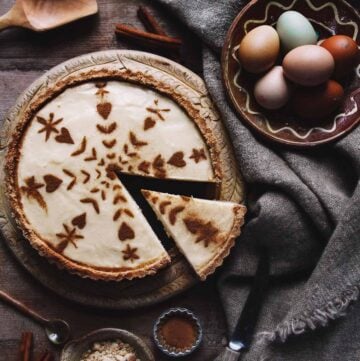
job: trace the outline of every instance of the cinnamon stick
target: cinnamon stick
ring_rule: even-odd
[[[30,332],[26,332],[22,333],[20,348],[21,358],[22,361],[30,361],[31,347],[32,349],[33,334]]]
[[[116,34],[127,39],[131,40],[136,41],[144,45],[155,48],[166,49],[174,50],[179,49],[182,43],[180,39],[171,37],[164,35],[160,35],[142,31],[136,28],[123,24],[117,24],[115,30]]]
[[[167,36],[166,32],[163,28],[158,22],[153,15],[149,12],[147,8],[143,6],[139,6],[137,13],[138,17],[141,21],[145,27],[147,31],[160,35],[162,35]]]
[[[45,351],[42,355],[38,360],[39,361],[52,361],[54,358],[52,353],[48,351]]]

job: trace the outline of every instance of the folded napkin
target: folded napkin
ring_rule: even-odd
[[[358,298],[360,279],[360,188],[359,183],[360,161],[360,127],[338,142],[318,148],[299,151],[262,142],[248,129],[234,112],[227,100],[221,77],[220,52],[229,26],[246,2],[237,0],[157,0],[183,21],[203,42],[203,74],[209,91],[220,112],[231,137],[240,169],[248,185],[248,218],[237,245],[225,265],[219,279],[219,290],[227,318],[230,333],[233,328],[248,293],[249,277],[254,274],[257,264],[257,254],[256,249],[259,245],[268,247],[271,259],[271,271],[273,282],[262,312],[257,330],[259,340],[246,355],[246,360],[312,360],[316,358],[300,358],[300,350],[291,357],[280,358],[276,351],[270,351],[269,343],[284,342],[290,337],[328,325],[329,321],[344,315],[350,303]],[[330,350],[322,352],[323,360],[339,360],[326,355]],[[359,2],[353,0],[353,5],[360,8]]]

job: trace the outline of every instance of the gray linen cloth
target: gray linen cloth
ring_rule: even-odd
[[[257,329],[257,340],[241,360],[251,360],[360,361],[360,306],[353,302],[359,297],[360,273],[360,188],[359,183],[360,161],[360,127],[336,143],[316,149],[298,151],[262,142],[245,126],[229,105],[221,80],[220,53],[229,25],[247,1],[233,0],[157,0],[188,26],[203,42],[203,73],[209,92],[220,111],[233,143],[239,166],[249,187],[249,212],[246,226],[219,279],[219,289],[227,319],[230,333],[244,304],[249,288],[249,280],[254,273],[257,265],[256,246],[265,245],[270,251],[272,280],[270,290],[263,307]],[[360,7],[358,0],[353,0],[353,5]],[[347,314],[345,318],[338,318]]]

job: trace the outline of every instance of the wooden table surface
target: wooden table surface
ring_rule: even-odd
[[[133,45],[118,40],[113,31],[115,23],[122,22],[141,27],[136,15],[137,7],[141,4],[147,5],[171,34],[181,36],[185,42],[184,57],[186,66],[197,72],[201,70],[199,42],[189,33],[169,14],[162,9],[156,9],[147,2],[139,0],[98,0],[100,11],[98,15],[43,34],[37,34],[21,29],[11,29],[0,32],[0,120],[4,118],[6,112],[14,103],[19,94],[34,80],[53,66],[72,57],[94,51],[123,48],[140,49]],[[94,329],[106,327],[115,327],[129,330],[142,337],[153,350],[157,361],[169,360],[155,350],[151,337],[153,323],[162,312],[170,307],[179,306],[190,308],[199,315],[204,331],[204,341],[198,352],[186,359],[193,361],[211,361],[219,352],[225,339],[225,324],[220,303],[216,292],[214,277],[183,294],[156,306],[129,312],[105,311],[84,307],[65,300],[44,288],[24,270],[1,240],[0,245],[0,288],[10,293],[49,318],[63,318],[69,321],[73,330],[73,337],[77,337]],[[34,357],[35,361],[45,349],[52,349],[59,355],[60,349],[51,347],[47,341],[42,329],[4,304],[0,304],[0,361],[14,361],[19,359],[19,345],[22,331],[33,331],[35,340]],[[0,14],[5,13],[15,0],[0,0]]]

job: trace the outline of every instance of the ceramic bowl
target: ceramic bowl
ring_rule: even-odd
[[[238,14],[230,28],[223,48],[222,57],[223,80],[230,100],[241,117],[252,129],[269,140],[300,147],[314,146],[335,140],[353,129],[360,122],[360,65],[356,68],[344,85],[345,97],[342,105],[335,114],[329,117],[323,123],[312,126],[303,122],[295,116],[289,106],[277,111],[266,111],[257,104],[253,95],[253,88],[257,77],[241,70],[236,51],[243,37],[250,31],[256,27],[264,24],[273,26],[284,11],[291,10],[298,11],[308,18],[319,35],[319,39],[323,39],[335,34],[348,35],[360,45],[360,17],[353,7],[343,0],[277,0],[273,1],[261,0],[253,0]]]
[[[187,356],[191,354],[197,350],[201,343],[203,335],[202,327],[201,327],[199,319],[195,315],[194,313],[189,310],[185,308],[171,308],[171,309],[163,313],[158,319],[155,324],[153,329],[153,333],[154,341],[158,348],[166,355],[170,357],[177,358]],[[159,338],[158,333],[159,335],[159,329],[162,323],[174,316],[179,316],[187,318],[193,321],[196,326],[197,330],[197,338],[193,345],[190,349],[183,351],[172,351],[167,348],[162,342]]]
[[[118,339],[130,345],[134,350],[139,358],[143,361],[156,361],[152,353],[146,344],[139,337],[132,333],[128,331],[120,329],[108,328],[104,328],[92,332],[80,338],[70,342],[66,344],[61,354],[60,361],[79,361],[83,353],[88,350],[93,343],[99,341],[106,341],[111,340]]]

